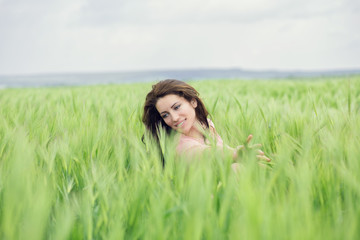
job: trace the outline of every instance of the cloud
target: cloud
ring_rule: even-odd
[[[345,2],[334,0],[330,1],[322,0],[314,1],[310,0],[298,1],[293,1],[277,0],[273,1],[261,0],[244,1],[230,0],[211,0],[207,1],[201,0],[185,0],[176,2],[172,1],[147,0],[127,1],[106,0],[102,1],[88,0],[83,6],[80,11],[80,22],[88,24],[143,24],[147,25],[154,24],[190,24],[199,23],[204,24],[223,23],[244,23],[278,19],[303,18],[318,17],[322,15],[332,14],[344,8]]]
[[[291,69],[303,69],[360,67],[360,61],[357,57],[360,53],[360,34],[357,29],[360,13],[359,2],[352,0],[316,0],[290,1],[280,0],[270,1],[260,0],[251,1],[189,0],[178,1],[150,0],[121,1],[109,0],[100,1],[90,0],[71,0],[56,1],[34,0],[30,2],[23,0],[8,0],[0,2],[0,74],[9,73],[125,70],[164,68],[229,67]]]

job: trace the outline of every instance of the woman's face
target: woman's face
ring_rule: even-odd
[[[159,98],[156,104],[156,108],[160,115],[168,126],[175,130],[185,134],[187,134],[194,128],[197,121],[195,110],[197,106],[197,101],[194,99],[190,102],[184,98],[174,94],[170,94],[160,98]]]

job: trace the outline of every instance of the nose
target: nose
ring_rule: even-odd
[[[178,114],[173,112],[172,115],[172,119],[175,123],[176,122],[179,120],[179,115]]]

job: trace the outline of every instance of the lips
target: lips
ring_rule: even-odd
[[[184,123],[186,119],[184,120],[179,123],[174,126],[176,127],[181,127]]]

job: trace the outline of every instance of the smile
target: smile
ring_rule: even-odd
[[[185,120],[183,120],[183,121],[176,125],[174,126],[176,127],[180,127],[184,124]]]

